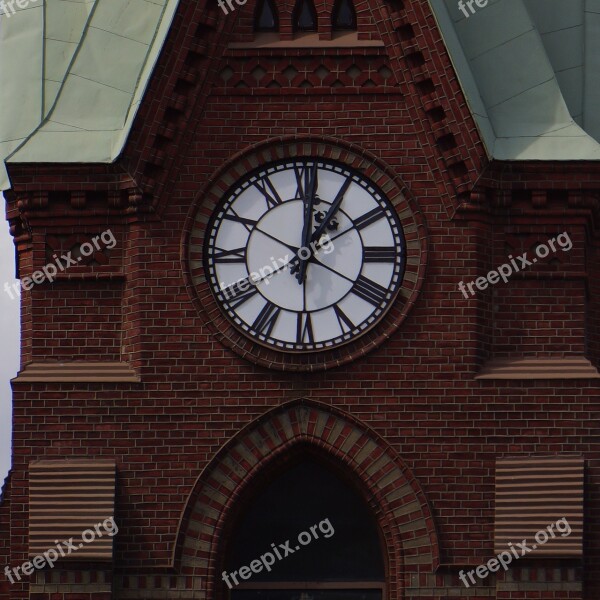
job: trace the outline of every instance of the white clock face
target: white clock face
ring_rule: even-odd
[[[383,317],[401,286],[405,261],[405,243],[401,225],[396,212],[380,190],[366,178],[340,164],[320,159],[305,158],[275,163],[251,174],[233,187],[218,207],[208,228],[205,250],[206,270],[211,288],[223,311],[236,326],[255,341],[282,351],[294,352],[326,350],[348,342],[363,334]]]

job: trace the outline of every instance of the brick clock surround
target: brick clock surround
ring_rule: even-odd
[[[13,456],[0,507],[0,567],[20,565],[29,559],[29,518],[37,493],[28,483],[34,461],[115,461],[114,517],[119,527],[110,558],[64,560],[11,584],[0,572],[0,598],[43,600],[228,599],[222,579],[224,541],[236,536],[232,518],[246,497],[292,460],[305,455],[324,461],[358,490],[377,524],[385,565],[384,600],[467,598],[596,600],[600,595],[600,375],[600,166],[591,163],[499,162],[488,158],[427,1],[355,0],[356,32],[331,32],[332,0],[316,1],[317,31],[303,36],[292,31],[293,1],[276,1],[281,32],[254,34],[254,0],[225,16],[213,0],[182,1],[122,156],[113,164],[9,164],[12,188],[7,194],[7,217],[15,243],[19,278],[33,274],[57,251],[66,252],[110,227],[118,243],[22,295],[22,369],[13,383]],[[373,181],[396,209],[406,237],[406,266],[401,289],[381,321],[359,338],[332,350],[289,354],[255,343],[226,319],[206,281],[204,233],[222,196],[245,175],[274,160],[322,157],[344,164]],[[582,520],[573,524],[573,552],[528,556],[466,588],[458,576],[495,556],[496,461],[510,457],[534,462],[581,459],[584,469],[583,492],[559,475],[552,488]],[[509,280],[466,299],[456,287],[567,230],[574,248],[548,257]],[[565,515],[548,511],[542,515],[550,523]]]

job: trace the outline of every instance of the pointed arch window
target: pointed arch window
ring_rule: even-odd
[[[297,0],[293,13],[293,26],[295,31],[317,31],[317,14],[312,0]]]
[[[359,491],[333,469],[310,457],[297,462],[268,480],[247,502],[223,538],[228,540],[224,553],[223,573],[219,573],[224,598],[232,600],[280,600],[284,599],[327,600],[382,600],[385,578],[384,556],[378,526],[370,508]],[[271,563],[270,556],[261,562],[261,556],[271,552],[274,562],[267,571],[263,562]]]
[[[336,0],[332,15],[332,26],[333,30],[357,30],[356,14],[352,0]]]
[[[258,32],[275,32],[279,30],[279,22],[277,9],[273,1],[274,0],[259,0],[256,7],[254,18],[254,30]]]

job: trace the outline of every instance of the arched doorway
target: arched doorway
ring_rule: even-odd
[[[366,505],[376,517],[377,528],[381,535],[386,576],[384,590],[377,596],[387,600],[400,600],[408,586],[419,591],[430,588],[430,578],[439,563],[439,547],[433,518],[423,491],[409,469],[388,443],[353,416],[313,400],[297,399],[273,408],[250,423],[221,448],[199,476],[181,518],[177,543],[173,550],[173,566],[193,588],[213,600],[229,600],[234,587],[240,594],[243,588],[233,585],[231,591],[222,578],[228,553],[235,536],[236,527],[253,498],[279,475],[292,467],[294,458],[315,457],[335,476],[360,492]],[[267,547],[287,541],[287,535],[266,540]],[[298,600],[309,600],[304,582],[300,582],[303,593],[291,597]],[[344,599],[356,600],[349,591],[343,594]],[[250,578],[244,582],[249,585],[257,581]],[[330,517],[334,529],[337,522]],[[234,570],[246,565],[231,566]],[[315,591],[314,600],[321,600]],[[364,600],[370,599],[365,590]],[[356,580],[348,582],[356,586]]]
[[[224,547],[221,597],[233,600],[384,600],[386,559],[377,522],[360,490],[337,466],[308,452],[264,477],[239,502],[241,506],[227,530]]]

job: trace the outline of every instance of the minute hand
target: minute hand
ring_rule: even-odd
[[[319,239],[330,221],[337,211],[343,200],[346,192],[352,181],[351,179],[346,179],[344,183],[338,192],[325,217],[316,229],[311,238],[313,242]]]

